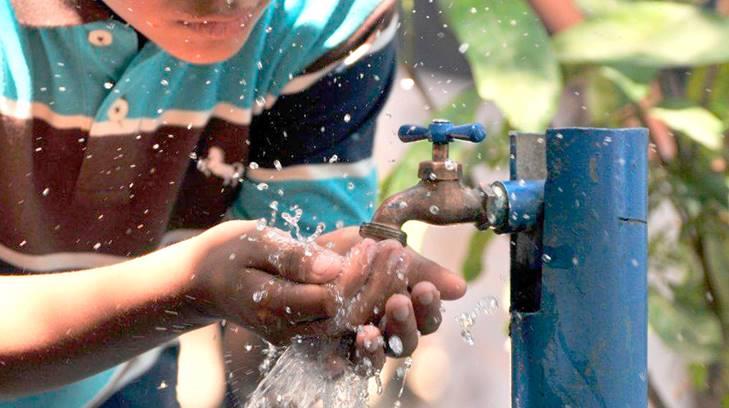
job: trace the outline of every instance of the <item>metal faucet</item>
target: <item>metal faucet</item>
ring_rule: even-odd
[[[401,126],[398,133],[400,140],[407,143],[428,139],[433,145],[432,160],[420,162],[418,174],[420,180],[418,185],[387,198],[376,211],[371,222],[362,224],[360,230],[361,236],[378,240],[394,239],[406,246],[407,235],[400,229],[406,221],[415,220],[437,225],[444,225],[474,222],[479,229],[487,229],[497,221],[498,204],[503,207],[504,192],[491,189],[471,188],[464,185],[462,165],[449,159],[449,144],[457,139],[478,143],[486,138],[485,129],[479,124],[456,126],[446,120],[434,120],[428,128],[410,125]]]

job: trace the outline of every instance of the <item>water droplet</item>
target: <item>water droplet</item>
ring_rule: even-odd
[[[544,263],[548,263],[550,262],[552,258],[547,254],[543,254],[542,259],[542,260]]]
[[[470,47],[470,44],[468,43],[464,43],[462,44],[461,44],[458,50],[458,51],[462,54],[466,53]]]
[[[253,170],[255,170],[259,168],[259,164],[256,162],[250,162],[249,164],[249,168]]]
[[[263,191],[268,190],[269,186],[267,183],[260,182],[256,187],[259,191]]]
[[[351,115],[349,114],[345,114],[344,118],[344,122],[347,123],[349,123],[351,120]]]
[[[433,205],[429,207],[429,210],[431,214],[435,215],[439,214],[440,210],[438,206],[434,205]]]
[[[397,335],[392,335],[388,340],[388,344],[391,351],[392,351],[395,356],[398,356],[402,354],[403,350],[403,346],[402,341]]]
[[[450,159],[447,159],[444,164],[446,169],[450,171],[452,171],[456,169],[457,167],[457,163],[454,161]]]
[[[258,231],[262,231],[267,226],[267,222],[265,218],[261,218],[257,220],[256,228]]]
[[[93,248],[94,250],[98,250],[101,246],[101,243],[100,242],[96,242],[98,243],[94,244]]]
[[[252,299],[255,303],[260,303],[263,299],[266,293],[266,291],[262,290],[260,291],[253,292]]]
[[[45,188],[42,193],[43,196],[48,196],[50,191],[50,189],[49,188]]]
[[[347,189],[351,191],[355,189],[355,184],[353,182],[349,182],[347,185]]]
[[[404,78],[400,81],[400,85],[402,89],[407,91],[412,90],[415,85],[415,81],[411,78]]]
[[[332,155],[328,162],[331,163],[336,163],[338,161],[338,157],[335,153],[334,155]]]
[[[277,171],[281,171],[283,167],[282,166],[281,162],[278,160],[274,160],[273,162],[274,166]]]

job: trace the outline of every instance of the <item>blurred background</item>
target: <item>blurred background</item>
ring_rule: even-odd
[[[647,126],[651,134],[649,317],[649,379],[651,404],[656,407],[729,407],[729,131],[729,1],[687,0],[680,1],[594,0],[403,0],[400,33],[400,71],[390,102],[380,120],[376,154],[382,178],[381,199],[416,183],[417,163],[430,157],[428,144],[403,145],[394,132],[404,123],[424,124],[440,116],[461,123],[477,121],[487,126],[490,136],[480,146],[459,145],[451,156],[463,163],[474,183],[508,177],[508,131],[513,130],[543,132],[547,127],[574,126],[611,127]],[[507,238],[476,232],[471,226],[441,228],[409,223],[410,245],[471,280],[469,292],[463,300],[446,305],[445,321],[439,333],[423,338],[405,382],[406,386],[401,401],[403,407],[510,407],[510,358],[508,332],[509,244]],[[481,299],[497,299],[500,308],[488,315],[481,314],[473,327],[474,346],[463,340],[457,316],[472,311]],[[398,362],[389,366],[386,393],[377,399],[379,406],[393,406],[403,382],[394,372]]]

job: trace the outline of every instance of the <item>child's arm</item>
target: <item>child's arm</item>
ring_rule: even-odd
[[[340,257],[319,248],[310,248],[311,256],[305,256],[304,246],[275,232],[259,233],[254,222],[232,222],[223,224],[197,237],[134,260],[112,266],[82,271],[43,275],[0,277],[0,395],[0,399],[36,392],[72,382],[113,366],[174,338],[183,332],[198,328],[222,318],[231,319],[273,340],[287,338],[304,329],[297,323],[332,316],[333,310],[329,293],[323,286],[298,284],[281,278],[322,282],[332,279],[341,270]],[[267,255],[277,250],[285,262],[277,265],[268,262]],[[254,300],[256,291],[266,291],[260,298]],[[290,306],[291,314],[286,314],[285,308]]]

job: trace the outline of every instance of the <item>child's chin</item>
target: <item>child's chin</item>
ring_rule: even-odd
[[[241,47],[233,45],[223,47],[219,45],[216,47],[210,47],[206,49],[202,49],[197,47],[188,49],[182,49],[166,50],[172,55],[180,60],[194,64],[204,65],[217,63],[225,61],[237,54]]]

